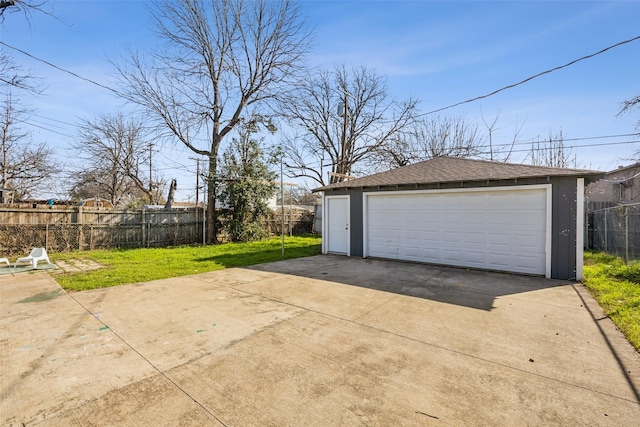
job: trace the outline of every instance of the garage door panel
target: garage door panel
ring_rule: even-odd
[[[486,262],[486,254],[483,252],[472,252],[468,251],[467,254],[466,260],[470,263],[478,265],[484,265]]]
[[[462,260],[461,257],[461,252],[460,250],[450,249],[444,249],[442,250],[443,260],[451,262],[455,265],[459,265]]]
[[[422,252],[423,252],[421,248],[417,246],[408,246],[404,248],[404,253],[406,256],[418,259],[422,256]]]
[[[463,226],[464,226],[465,222],[465,215],[461,213],[451,212],[450,211],[447,215],[443,215],[442,218],[441,223],[458,226],[458,227]]]
[[[495,265],[499,267],[502,267],[502,269],[506,269],[511,263],[511,256],[508,254],[492,253],[490,254],[489,255],[489,260],[488,260],[490,264]]]
[[[513,217],[513,223],[521,227],[533,229],[540,230],[540,224],[536,221],[540,216],[544,214],[544,210],[538,210],[535,210],[523,212],[519,212],[518,215]]]
[[[470,244],[477,243],[485,245],[487,240],[486,235],[485,233],[470,232],[465,235],[466,237],[466,242]]]
[[[437,242],[441,239],[439,230],[424,230],[420,233],[423,238],[423,240],[429,241],[433,241]]]
[[[503,225],[507,225],[511,224],[512,220],[512,216],[503,212],[499,211],[497,211],[492,213],[489,224],[496,226]]]
[[[470,217],[465,218],[467,228],[474,230],[478,228],[475,226],[483,226],[487,221],[487,217],[486,213],[482,212],[478,212],[478,214]]]
[[[537,189],[433,193],[425,193],[410,195],[377,194],[367,196],[367,220],[367,256],[484,268],[544,275],[546,262],[546,188]]]
[[[514,256],[513,258],[515,263],[518,267],[522,269],[522,272],[526,272],[528,273],[535,274],[542,267],[544,267],[544,265],[540,263],[537,259],[532,257]]]
[[[435,248],[424,248],[422,254],[424,258],[432,261],[435,260],[440,260],[441,258],[440,250]]]
[[[509,245],[510,244],[511,236],[510,234],[500,233],[502,234],[491,233],[490,235],[488,232],[488,241],[490,245],[502,248]]]
[[[402,215],[402,219],[407,223],[414,223],[419,224],[423,222],[424,220],[424,216],[418,211],[409,211],[407,212],[403,212]]]
[[[445,243],[453,243],[457,244],[463,241],[463,234],[457,231],[443,231],[441,235],[442,235],[442,241]]]

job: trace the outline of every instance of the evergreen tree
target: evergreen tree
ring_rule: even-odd
[[[223,155],[220,177],[221,177],[219,199],[223,208],[220,217],[220,226],[230,237],[232,241],[240,241],[244,242],[262,239],[268,237],[268,232],[262,221],[269,212],[268,200],[274,196],[277,188],[275,183],[276,174],[269,169],[260,141],[251,136],[258,131],[255,122],[250,122],[242,127],[239,138],[234,138],[230,147]]]

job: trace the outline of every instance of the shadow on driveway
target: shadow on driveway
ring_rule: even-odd
[[[563,288],[570,285],[598,331],[618,366],[620,372],[625,379],[637,402],[640,403],[640,393],[636,375],[640,370],[637,355],[632,347],[582,285],[571,282],[522,275],[422,264],[376,259],[366,259],[332,255],[322,255],[298,260],[294,263],[280,262],[254,266],[258,270],[281,273],[334,282],[456,305],[471,308],[489,311],[493,310],[497,298],[546,289]],[[535,301],[539,298],[546,304],[565,304],[554,300],[554,294],[545,293],[544,297],[535,297],[530,294],[525,298]]]
[[[294,265],[285,261],[253,266],[248,268],[277,273],[282,273],[323,280],[426,299],[483,310],[491,310],[497,297],[568,285],[565,281],[554,280],[538,277],[423,264],[375,259],[350,258],[345,256],[328,255],[298,259]]]

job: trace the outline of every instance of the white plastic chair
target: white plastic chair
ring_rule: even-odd
[[[37,266],[38,261],[43,260],[50,264],[51,263],[46,252],[45,248],[33,248],[30,253],[29,256],[20,258],[17,259],[14,265],[14,269],[18,263],[25,262],[30,262],[35,270]]]
[[[0,258],[0,263],[3,263],[9,266],[10,266],[10,263],[8,259],[6,258]]]

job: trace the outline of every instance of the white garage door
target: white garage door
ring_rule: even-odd
[[[547,275],[547,194],[548,188],[539,186],[505,190],[405,193],[370,193],[365,196],[365,256],[405,260],[533,274]]]

